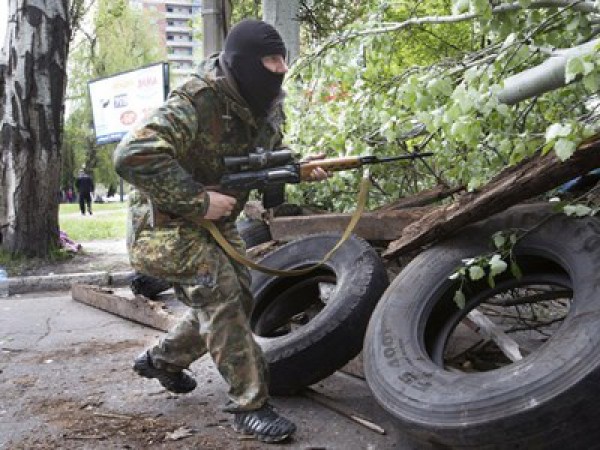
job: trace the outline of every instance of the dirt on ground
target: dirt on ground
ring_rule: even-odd
[[[272,402],[279,411],[297,424],[298,430],[293,440],[279,445],[267,445],[234,432],[231,427],[231,416],[221,409],[227,400],[227,387],[207,354],[189,368],[199,385],[193,392],[183,396],[169,393],[156,381],[139,377],[131,369],[133,358],[156,341],[162,333],[74,301],[67,292],[11,296],[0,303],[0,449],[141,449],[283,449],[306,450],[310,449],[347,450],[414,448],[397,430],[388,416],[374,401],[364,380],[338,373],[312,387],[348,413],[342,414],[302,395],[272,398]],[[366,418],[386,430],[385,436],[349,419],[349,413]]]

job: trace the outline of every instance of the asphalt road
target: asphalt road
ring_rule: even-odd
[[[161,333],[74,301],[68,292],[20,295],[0,299],[0,449],[56,449],[156,448],[249,449],[273,448],[308,449],[421,449],[396,427],[392,418],[376,404],[363,380],[339,372],[313,387],[316,391],[327,396],[340,408],[369,420],[386,430],[383,436],[304,396],[272,399],[279,411],[296,422],[298,431],[293,441],[284,445],[268,445],[241,438],[229,428],[230,416],[220,410],[226,400],[224,384],[209,358],[204,358],[192,365],[192,371],[199,383],[198,389],[187,395],[174,395],[167,392],[154,380],[137,377],[130,368],[133,357],[155,340]]]

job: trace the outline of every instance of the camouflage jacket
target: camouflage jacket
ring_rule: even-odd
[[[136,252],[136,242],[143,233],[147,243],[156,237],[156,250],[165,258],[173,257],[161,242],[165,239],[175,243],[185,235],[186,245],[191,246],[206,240],[206,232],[194,222],[208,210],[208,197],[204,186],[217,185],[226,170],[222,161],[222,156],[244,156],[256,147],[271,149],[281,145],[283,114],[279,104],[269,118],[256,119],[238,92],[235,82],[217,56],[213,55],[201,64],[197,73],[171,93],[165,103],[136,128],[126,135],[116,149],[114,156],[115,167],[120,176],[135,187],[138,192],[131,194],[127,242],[133,267],[143,272],[158,275],[143,261],[147,257]],[[248,198],[248,191],[235,194],[238,202],[231,216],[218,224],[224,233],[234,239],[234,222]],[[144,252],[151,251],[146,244]]]

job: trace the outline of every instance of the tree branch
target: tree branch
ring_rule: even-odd
[[[358,31],[343,33],[329,40],[323,44],[314,52],[312,56],[317,56],[329,48],[347,40],[363,36],[382,34],[399,31],[406,28],[428,24],[443,24],[458,23],[471,20],[480,16],[476,13],[466,13],[457,15],[441,16],[415,17],[399,23],[388,23],[379,27]],[[595,7],[594,3],[590,1],[554,0],[532,2],[526,9],[518,3],[512,3],[500,5],[492,8],[492,14],[503,14],[525,9],[530,10],[535,9],[558,8],[563,8],[587,14],[592,13],[600,13],[599,9]]]

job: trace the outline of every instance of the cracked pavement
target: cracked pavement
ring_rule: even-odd
[[[279,411],[297,423],[298,431],[294,441],[283,445],[267,445],[236,435],[229,426],[230,416],[220,410],[226,399],[226,387],[209,358],[203,358],[190,368],[200,386],[189,395],[174,395],[167,392],[155,381],[138,378],[131,369],[132,359],[162,333],[74,301],[69,292],[43,292],[0,299],[0,444],[0,449],[63,449],[148,448],[259,449],[263,448],[320,449],[399,449],[420,450],[397,428],[392,418],[380,408],[370,394],[365,380],[338,373],[312,387],[332,400],[340,407],[371,421],[387,430],[385,435],[379,434],[304,396],[274,398],[273,403]]]

